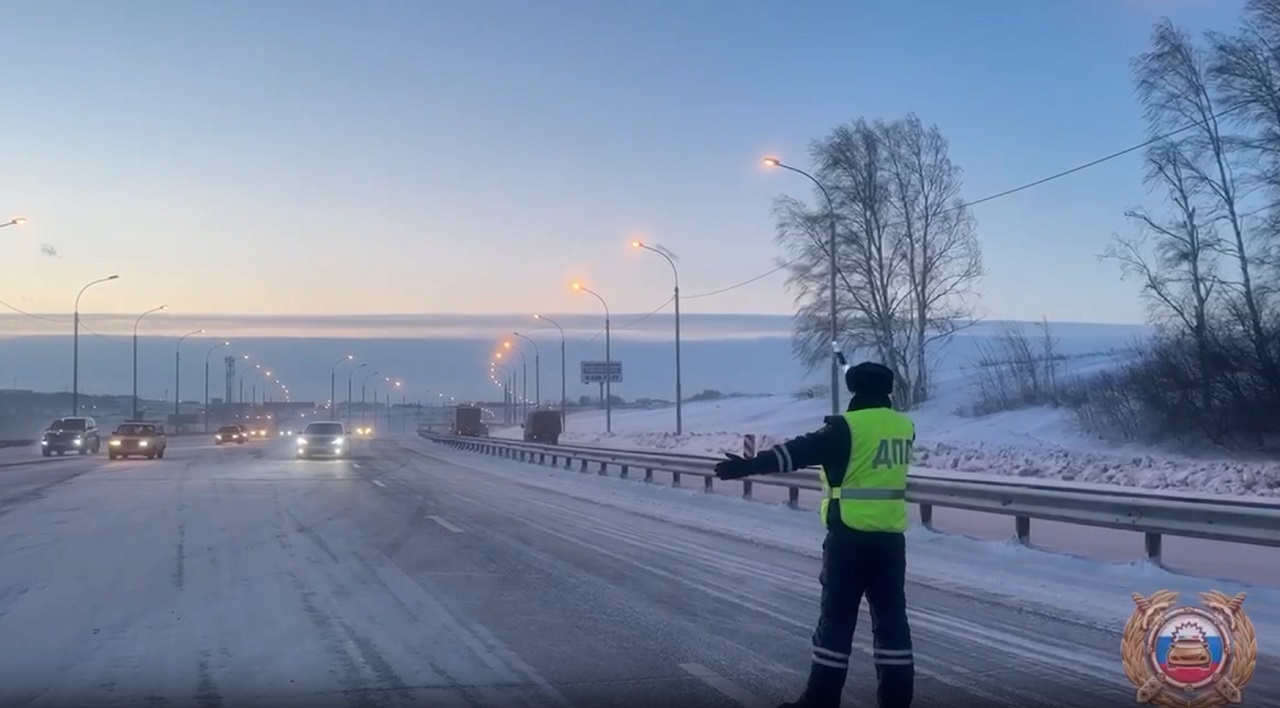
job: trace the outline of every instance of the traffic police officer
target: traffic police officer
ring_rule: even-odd
[[[827,416],[823,429],[798,437],[747,460],[733,454],[715,467],[719,479],[738,479],[756,474],[784,473],[819,464],[824,495],[820,510],[827,532],[822,551],[820,617],[813,638],[812,664],[806,688],[800,698],[779,708],[838,708],[848,669],[854,632],[864,594],[870,607],[879,708],[909,708],[913,697],[914,671],[912,646],[905,601],[905,532],[907,527],[906,480],[915,434],[913,421],[892,409],[893,372],[881,364],[866,362],[846,370],[845,380],[853,396],[844,416]]]

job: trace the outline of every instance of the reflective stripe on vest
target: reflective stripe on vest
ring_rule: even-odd
[[[843,417],[851,433],[851,452],[840,486],[830,487],[827,470],[823,469],[820,475],[824,490],[821,513],[824,526],[828,526],[830,505],[833,500],[837,504],[842,525],[855,530],[893,532],[904,532],[907,528],[906,481],[914,438],[914,425],[907,416],[887,408],[876,408],[846,412]]]

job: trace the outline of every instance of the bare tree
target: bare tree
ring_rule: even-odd
[[[906,260],[905,271],[913,307],[909,347],[914,356],[914,400],[926,400],[930,390],[930,368],[927,355],[932,344],[953,334],[961,327],[971,324],[973,312],[968,299],[982,272],[982,258],[972,215],[961,199],[962,171],[949,158],[948,143],[936,126],[926,129],[914,114],[901,121],[881,127],[882,138],[886,145],[886,168],[892,185],[890,204],[900,225]]]
[[[1133,60],[1135,82],[1153,144],[1147,153],[1145,181],[1164,195],[1166,203],[1159,211],[1133,210],[1127,214],[1140,228],[1139,236],[1115,241],[1106,255],[1119,262],[1126,276],[1138,279],[1158,330],[1127,367],[1074,392],[1084,424],[1104,424],[1136,436],[1265,448],[1280,440],[1280,421],[1273,413],[1280,405],[1280,320],[1275,295],[1280,279],[1274,254],[1280,223],[1280,0],[1250,0],[1242,30],[1232,35],[1207,34],[1204,49],[1165,19],[1153,28],[1150,49]]]
[[[1165,221],[1154,217],[1145,209],[1130,210],[1126,215],[1141,226],[1142,232],[1136,237],[1116,239],[1103,256],[1119,262],[1124,276],[1137,279],[1156,322],[1172,322],[1194,342],[1196,358],[1200,365],[1199,403],[1207,410],[1211,402],[1211,386],[1209,381],[1211,304],[1216,282],[1218,240],[1211,225],[1201,224],[1196,203],[1204,197],[1203,181],[1189,178],[1192,171],[1180,145],[1172,140],[1154,145],[1147,153],[1147,182],[1153,189],[1163,189],[1174,215]]]
[[[981,259],[972,216],[959,200],[961,172],[948,158],[947,144],[936,127],[924,128],[914,115],[905,120],[891,123],[859,121],[838,128],[810,148],[817,177],[832,195],[837,225],[838,314],[843,348],[870,351],[899,377],[900,403],[910,407],[929,395],[929,348],[954,333],[970,312],[963,301],[981,273]],[[827,355],[825,279],[829,268],[824,239],[828,226],[826,210],[814,211],[792,198],[782,197],[775,204],[779,240],[794,260],[787,280],[798,304],[793,345],[797,354],[805,363],[815,368]]]
[[[1209,74],[1209,59],[1190,37],[1165,19],[1153,28],[1150,48],[1133,61],[1137,93],[1142,103],[1150,131],[1154,134],[1167,134],[1191,124],[1194,128],[1174,140],[1182,157],[1181,164],[1188,180],[1206,195],[1207,211],[1202,217],[1221,228],[1227,235],[1218,242],[1218,247],[1236,262],[1239,280],[1223,282],[1233,288],[1243,320],[1241,324],[1247,332],[1261,366],[1274,382],[1276,367],[1263,319],[1264,304],[1255,281],[1253,240],[1240,204],[1247,195],[1247,179],[1242,182],[1232,158],[1234,142],[1224,135],[1220,108],[1214,97]]]

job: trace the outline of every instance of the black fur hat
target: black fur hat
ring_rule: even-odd
[[[894,375],[891,369],[881,364],[867,361],[859,364],[848,369],[845,374],[845,379],[848,390],[855,395],[888,396],[892,394],[894,383]]]

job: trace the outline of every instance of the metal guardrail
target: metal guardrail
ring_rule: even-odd
[[[1014,517],[1017,541],[1029,544],[1031,519],[1144,533],[1146,557],[1158,563],[1161,559],[1163,535],[1168,535],[1280,548],[1280,504],[1233,497],[1187,496],[1174,493],[1123,488],[1079,488],[1013,479],[971,481],[913,471],[908,480],[907,500],[919,507],[921,524],[932,530],[934,507],[952,508]],[[653,482],[655,471],[671,475],[673,486],[681,486],[683,476],[702,477],[704,490],[712,492],[715,479],[712,467],[719,458],[665,452],[578,446],[551,445],[495,438],[462,437],[419,431],[422,438],[459,449],[537,464],[549,464],[588,473],[592,464],[602,476],[614,465],[622,478],[628,478],[633,470],[643,470],[645,482]],[[822,491],[816,472],[799,471],[786,474],[759,476],[732,482],[741,485],[743,498],[750,499],[755,485],[787,488],[789,506],[798,508],[800,490]]]
[[[23,447],[32,446],[37,444],[37,440],[33,438],[34,439],[20,439],[0,440],[0,448]]]

